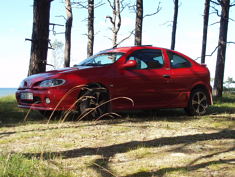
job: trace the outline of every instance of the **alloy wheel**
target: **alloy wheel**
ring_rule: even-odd
[[[206,110],[208,106],[207,101],[207,97],[205,93],[201,91],[199,91],[195,93],[192,98],[192,107],[197,115],[200,115],[205,114]]]

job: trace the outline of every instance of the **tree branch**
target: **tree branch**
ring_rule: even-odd
[[[160,6],[161,2],[159,2],[158,5],[156,12],[144,15],[143,18],[155,15],[160,12],[162,8]]]
[[[25,38],[25,41],[29,41],[32,42],[34,40],[27,38]]]
[[[116,44],[114,47],[115,48],[123,42],[130,38],[134,33],[134,29],[133,31],[131,31],[129,35]]]
[[[218,45],[212,52],[211,54],[205,55],[206,56],[212,56],[218,48],[220,46]],[[197,60],[201,58],[202,57],[198,57],[194,60]]]
[[[231,41],[229,42],[225,42],[228,44],[235,44],[235,42]]]
[[[121,7],[120,8],[120,13],[124,12],[122,11],[130,4],[124,4],[124,0],[121,0],[120,3]]]
[[[221,1],[218,0],[218,2],[216,2],[212,0],[211,1],[213,4],[220,5]],[[219,3],[218,3],[219,2]]]
[[[218,10],[219,9],[217,9],[213,6],[210,7],[215,11],[210,14],[212,14],[216,13],[217,15],[217,16],[221,17],[221,13],[220,15]]]
[[[65,16],[61,15],[57,16],[54,17],[60,17],[64,18],[65,22],[67,20]]]
[[[51,31],[53,32],[53,35],[59,34],[60,33],[56,33],[55,28],[55,26],[65,26],[60,24],[49,23],[49,25],[53,26]]]
[[[113,40],[113,39],[107,36],[103,36],[105,37],[111,41]]]
[[[74,2],[70,3],[73,5],[77,5],[79,7],[77,8],[88,9],[87,2],[88,1],[84,1],[82,2]],[[102,1],[98,2],[98,3],[94,5],[94,9],[99,7],[105,4],[106,3],[104,3]]]
[[[75,2],[71,3],[73,5],[77,5],[79,8],[88,9],[87,5],[83,5],[87,2]]]
[[[235,6],[235,2],[234,4],[231,4],[230,7],[231,7]]]
[[[106,3],[102,3],[102,1],[98,2],[98,3],[94,5],[94,9],[100,7],[104,5]]]
[[[212,26],[221,22],[215,22],[209,25]]]
[[[107,0],[110,6],[113,10],[115,9],[114,6],[114,4],[113,6],[110,0]]]
[[[166,21],[165,23],[161,24],[161,26],[165,26],[166,25],[168,27],[172,26],[173,21]]]
[[[235,22],[235,20],[231,18],[228,19],[232,21]]]
[[[211,52],[212,53],[204,56],[212,56],[220,46],[220,44]],[[227,42],[224,44],[235,44],[235,42],[231,41]],[[201,58],[202,57],[198,57],[194,60],[197,60]]]
[[[221,13],[220,15],[218,10],[219,9],[217,9],[213,6],[210,7],[213,8],[214,12],[210,13],[211,14],[215,14],[220,17],[221,17]],[[234,22],[235,20],[231,18],[228,19]],[[213,25],[218,23],[220,22],[216,22],[214,23],[210,24]],[[233,4],[234,5],[235,7],[235,4]]]
[[[114,25],[114,22],[112,17],[110,16],[106,16],[106,19],[109,19],[112,24]]]
[[[131,13],[136,13],[136,4],[132,5],[128,5],[128,7],[131,12]],[[133,11],[134,12],[132,12],[132,11]]]

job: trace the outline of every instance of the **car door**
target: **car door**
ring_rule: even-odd
[[[182,107],[186,106],[188,101],[188,97],[190,93],[190,89],[192,88],[192,84],[196,82],[196,78],[195,74],[197,74],[193,71],[191,62],[181,55],[172,51],[167,51],[167,56],[170,61],[171,75],[171,84],[170,84],[172,96],[173,99],[170,100],[169,103],[172,107]]]
[[[135,60],[137,63],[137,67],[135,68],[124,69],[120,71],[120,77],[122,85],[120,85],[120,92],[134,100],[135,108],[143,108],[164,107],[167,103],[169,98],[168,91],[168,85],[171,81],[170,74],[170,70],[166,68],[164,58],[160,49],[142,49],[134,52],[127,57],[125,61],[131,60]]]

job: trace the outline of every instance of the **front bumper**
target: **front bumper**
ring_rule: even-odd
[[[40,110],[61,110],[76,109],[75,103],[78,97],[78,90],[71,92],[70,93],[68,89],[48,88],[46,89],[18,89],[16,93],[16,98],[18,103],[18,107],[21,108],[31,109]],[[22,95],[26,93],[31,93],[33,94],[33,98],[25,98],[20,95]]]

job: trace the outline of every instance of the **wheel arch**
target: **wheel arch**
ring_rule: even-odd
[[[88,89],[95,88],[102,88],[106,89],[108,97],[108,99],[110,99],[110,95],[109,90],[104,84],[97,82],[90,82],[92,83],[87,83],[84,88],[88,88]],[[80,98],[87,89],[86,89],[80,89],[80,92],[78,94],[78,98]],[[108,104],[108,109],[111,110],[111,103]]]
[[[106,89],[109,96],[109,90],[104,84],[97,82],[93,82],[91,83],[87,83],[84,88],[102,88],[102,87]],[[85,90],[86,89],[81,89],[78,96],[80,97],[81,95]]]
[[[213,103],[212,99],[212,95],[209,88],[207,88],[207,86],[203,84],[199,84],[195,85],[191,90],[190,92],[191,94],[194,90],[199,89],[204,90],[206,93],[208,97],[208,104],[212,105]]]
[[[80,115],[84,114],[86,115],[87,113],[92,117],[101,116],[103,115],[101,114],[110,112],[110,104],[108,100],[110,99],[109,92],[106,86],[100,83],[93,82],[93,83],[86,84],[83,88],[81,88],[77,96],[78,97],[77,100],[76,107]],[[88,107],[90,109],[96,108],[96,109],[92,111],[90,115],[89,110],[87,111]],[[104,100],[105,101],[101,103],[99,102],[100,100]],[[97,96],[96,93],[99,92],[98,97],[95,96]],[[102,113],[100,111],[99,110],[105,111]],[[91,103],[90,100],[93,99],[93,100]],[[105,106],[104,108],[104,105],[107,105],[107,107]],[[91,114],[93,114],[92,112],[94,112],[94,115]],[[102,107],[101,109],[99,108]],[[98,106],[97,104],[98,102]]]

